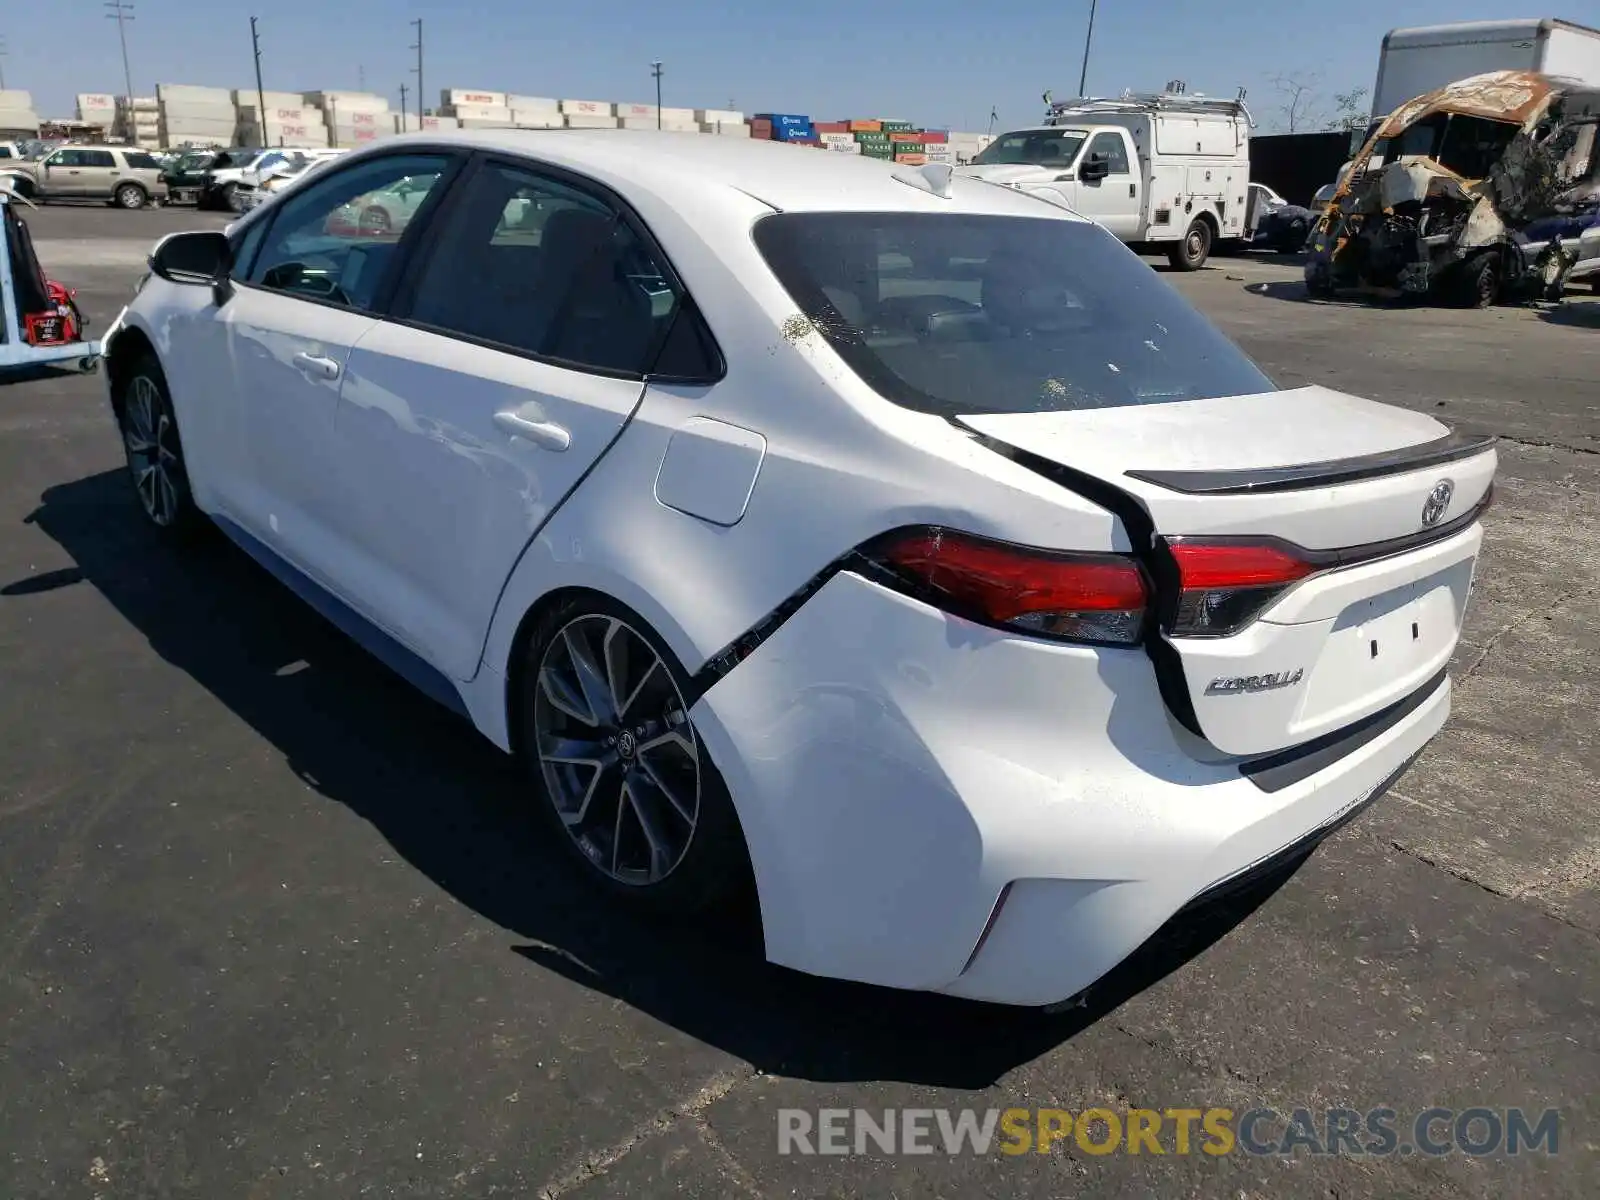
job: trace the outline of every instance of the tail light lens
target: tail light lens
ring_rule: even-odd
[[[1227,636],[1250,624],[1267,606],[1293,584],[1319,570],[1318,565],[1295,553],[1289,545],[1269,540],[1205,541],[1174,538],[1167,545],[1177,567],[1180,592],[1171,632],[1179,636]]]
[[[921,529],[895,534],[867,552],[869,558],[899,578],[914,594],[956,614],[1038,635],[1068,640],[1127,645],[1139,641],[1149,597],[1143,573],[1132,558],[1112,554],[1064,553],[1023,547],[941,529]]]

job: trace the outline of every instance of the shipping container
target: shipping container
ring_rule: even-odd
[[[893,153],[889,143],[877,144],[860,143],[862,156],[882,160],[892,160]]]
[[[920,166],[926,164],[928,160],[926,154],[919,152],[907,153],[898,153],[893,156],[895,162],[901,165]]]
[[[560,110],[558,99],[509,94],[505,98],[506,106],[516,112],[559,114]]]
[[[704,124],[744,124],[744,114],[733,110],[695,110],[695,119]]]
[[[864,152],[862,144],[852,141],[846,142],[824,142],[824,148],[829,151],[860,155]]]
[[[441,106],[456,108],[480,108],[509,109],[507,94],[502,92],[470,89],[443,89],[441,93]]]
[[[854,134],[824,131],[819,128],[818,138],[825,144],[834,144],[853,145],[857,144]]]
[[[912,130],[913,126],[911,122],[902,120],[880,119],[880,128],[885,132],[906,132]]]
[[[604,115],[580,113],[569,113],[564,117],[567,128],[617,128],[617,119],[613,117]]]
[[[389,102],[385,97],[365,92],[324,91],[303,93],[304,104],[324,110],[331,106],[348,110],[389,111]]]
[[[503,124],[508,123],[512,120],[512,110],[505,108],[498,108],[486,106],[456,106],[447,114],[463,120],[491,121]]]
[[[617,103],[615,107],[615,114],[619,119],[630,120],[637,120],[648,119],[653,123],[657,116],[657,110],[654,105],[638,103]]]
[[[165,102],[160,106],[159,113],[164,120],[189,121],[236,121],[238,117],[237,110],[231,102],[222,104],[212,104]]]
[[[922,142],[922,139],[919,133],[908,131],[897,131],[888,131],[887,136],[892,143]]]
[[[514,110],[511,115],[511,124],[519,128],[563,128],[563,117],[557,112],[541,110],[532,111]]]
[[[614,117],[614,105],[610,102],[564,99],[559,101],[559,108],[562,114],[589,117]]]
[[[751,127],[742,121],[732,122],[718,122],[712,127],[717,135],[724,136],[748,138],[752,136]]]
[[[231,94],[233,102],[238,106],[242,107],[247,105],[253,108],[263,104],[269,109],[278,108],[303,108],[306,104],[304,94],[296,92],[263,91],[260,95],[254,87],[248,88],[232,89]]]
[[[846,133],[850,132],[849,122],[844,121],[826,122],[814,122],[814,128],[820,133]]]
[[[849,131],[859,133],[877,133],[882,132],[881,122],[874,120],[852,120],[847,123]]]
[[[865,145],[879,145],[887,147],[891,144],[889,135],[881,132],[871,131],[857,131],[851,135],[858,142]]]
[[[376,128],[389,123],[389,115],[387,110],[375,110],[351,107],[343,105],[331,105],[324,111],[328,125],[343,125]]]
[[[696,123],[695,110],[684,108],[666,106],[661,109],[661,115],[664,122],[683,125],[687,124],[691,125]]]
[[[926,144],[947,143],[949,139],[949,135],[947,131],[939,130],[925,130],[921,132],[921,140]]]
[[[156,84],[156,95],[158,100],[168,103],[186,103],[204,105],[218,105],[231,106],[233,102],[232,94],[228,89],[203,86],[172,84]]]
[[[925,145],[920,142],[895,142],[891,144],[893,153],[898,157],[907,154],[913,154],[919,156],[925,156]]]
[[[808,116],[793,114],[783,114],[759,113],[756,118],[763,120],[770,121],[775,129],[788,129],[811,128],[811,122]]]
[[[321,122],[322,116],[319,110],[304,107],[276,106],[269,104],[265,114],[268,122],[291,123]],[[253,104],[241,104],[238,108],[238,120],[247,123],[256,123],[259,115],[257,105]]]

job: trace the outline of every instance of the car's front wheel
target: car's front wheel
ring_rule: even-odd
[[[1213,240],[1212,228],[1209,222],[1201,218],[1196,218],[1190,224],[1183,239],[1169,248],[1169,261],[1174,268],[1184,271],[1198,270],[1210,256]]]
[[[204,521],[193,500],[175,415],[164,375],[155,359],[147,354],[130,367],[118,390],[117,409],[128,469],[139,506],[147,521],[166,536],[187,536]]]
[[[522,679],[520,746],[544,821],[602,887],[626,903],[679,916],[697,912],[739,890],[749,874],[743,840],[727,790],[689,716],[689,677],[663,642],[636,614],[602,596],[588,595],[545,612],[529,636]]]

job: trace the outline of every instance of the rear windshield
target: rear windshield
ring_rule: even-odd
[[[856,373],[887,399],[908,408],[945,416],[1093,409],[1275,391],[1271,381],[1152,270],[1096,224],[1056,219],[900,212],[874,213],[776,214],[759,220],[753,233],[760,252],[801,311]]]

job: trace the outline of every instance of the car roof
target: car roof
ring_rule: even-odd
[[[882,160],[769,141],[716,135],[634,130],[547,130],[479,129],[401,135],[352,153],[345,162],[410,147],[442,145],[529,156],[591,176],[624,194],[647,191],[691,215],[696,201],[733,189],[783,212],[872,211],[952,212],[1082,220],[1065,208],[1027,194],[957,174],[951,181],[951,197],[943,198],[893,178],[907,169]]]

